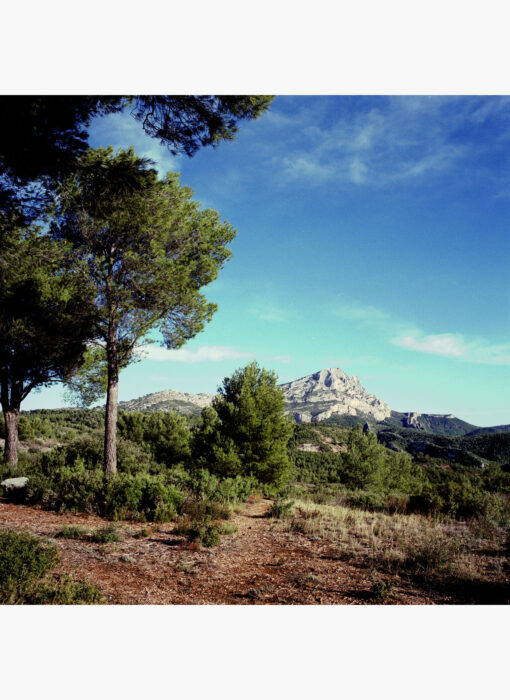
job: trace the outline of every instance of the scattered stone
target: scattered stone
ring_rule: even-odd
[[[129,555],[125,554],[124,554],[120,556],[120,561],[131,564],[136,563],[136,562],[135,558]]]
[[[13,477],[15,478],[10,478],[3,480],[0,484],[6,491],[24,488],[28,482],[28,477]]]

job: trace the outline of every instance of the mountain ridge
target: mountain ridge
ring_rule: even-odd
[[[279,385],[285,396],[285,412],[292,416],[297,423],[320,422],[328,422],[349,427],[353,426],[360,422],[367,422],[373,429],[412,429],[418,432],[457,436],[487,432],[510,432],[510,425],[483,428],[464,421],[451,414],[429,414],[412,411],[406,412],[394,411],[382,400],[365,389],[356,375],[349,375],[340,368],[326,368],[290,382],[286,382]],[[169,389],[145,395],[139,398],[119,403],[119,409],[137,411],[174,411],[187,415],[198,415],[204,407],[211,404],[216,394],[203,393],[195,394]]]

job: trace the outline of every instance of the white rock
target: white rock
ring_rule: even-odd
[[[28,477],[15,477],[13,478],[9,478],[4,480],[0,482],[0,486],[4,487],[7,490],[13,489],[24,488],[28,482]]]
[[[386,403],[366,391],[356,376],[347,374],[339,368],[327,368],[297,380],[280,385],[285,397],[287,411],[292,412],[298,422],[314,422],[324,420],[337,415],[370,416],[378,421],[383,420],[391,415],[391,409]]]

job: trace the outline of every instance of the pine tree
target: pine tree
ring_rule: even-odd
[[[81,361],[92,326],[92,300],[86,279],[76,272],[66,268],[63,247],[54,243],[32,226],[28,229],[12,228],[10,222],[3,227],[0,214],[0,400],[4,416],[6,440],[4,451],[4,462],[16,464],[18,449],[18,428],[21,403],[33,389],[65,379]]]
[[[107,394],[105,428],[105,466],[108,477],[116,473],[116,436],[119,370],[136,359],[135,350],[151,329],[159,328],[167,348],[177,348],[196,335],[212,317],[217,305],[207,302],[199,290],[213,280],[231,253],[226,247],[236,234],[228,222],[222,222],[216,211],[200,209],[199,203],[192,200],[192,190],[180,186],[178,175],[170,173],[161,181],[145,160],[137,157],[132,150],[115,153],[110,149],[89,150],[76,174],[62,189],[57,221],[52,228],[54,238],[72,243],[74,264],[86,273],[95,290],[95,338],[105,351],[107,371]]]
[[[194,439],[193,456],[197,467],[209,469],[213,473],[227,477],[239,474],[255,476],[260,482],[282,484],[290,477],[291,464],[287,449],[288,442],[293,432],[293,425],[284,413],[284,399],[282,391],[276,385],[277,377],[275,373],[259,367],[254,361],[224,380],[212,405],[203,411],[201,424]]]

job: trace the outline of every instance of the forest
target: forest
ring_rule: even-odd
[[[160,176],[152,163],[131,149],[87,148],[87,130],[92,118],[127,109],[148,135],[185,157],[235,137],[240,122],[261,117],[271,104],[272,96],[128,96],[124,97],[1,97],[0,184],[0,399],[4,418],[1,515],[0,602],[8,604],[84,604],[129,602],[372,603],[403,602],[508,603],[510,492],[507,436],[499,433],[462,438],[487,461],[486,465],[442,459],[431,450],[411,453],[354,423],[349,428],[324,424],[296,425],[286,414],[277,375],[252,361],[225,377],[211,406],[192,419],[172,412],[119,412],[118,401],[122,370],[137,360],[137,351],[157,331],[164,347],[177,350],[203,330],[218,308],[203,293],[229,260],[236,230],[214,210],[202,207],[175,172]],[[64,384],[75,409],[22,411],[22,404],[31,392],[54,383]],[[135,579],[145,582],[151,592],[146,601]],[[221,587],[207,572],[211,560]],[[233,570],[222,564],[223,553]]]

